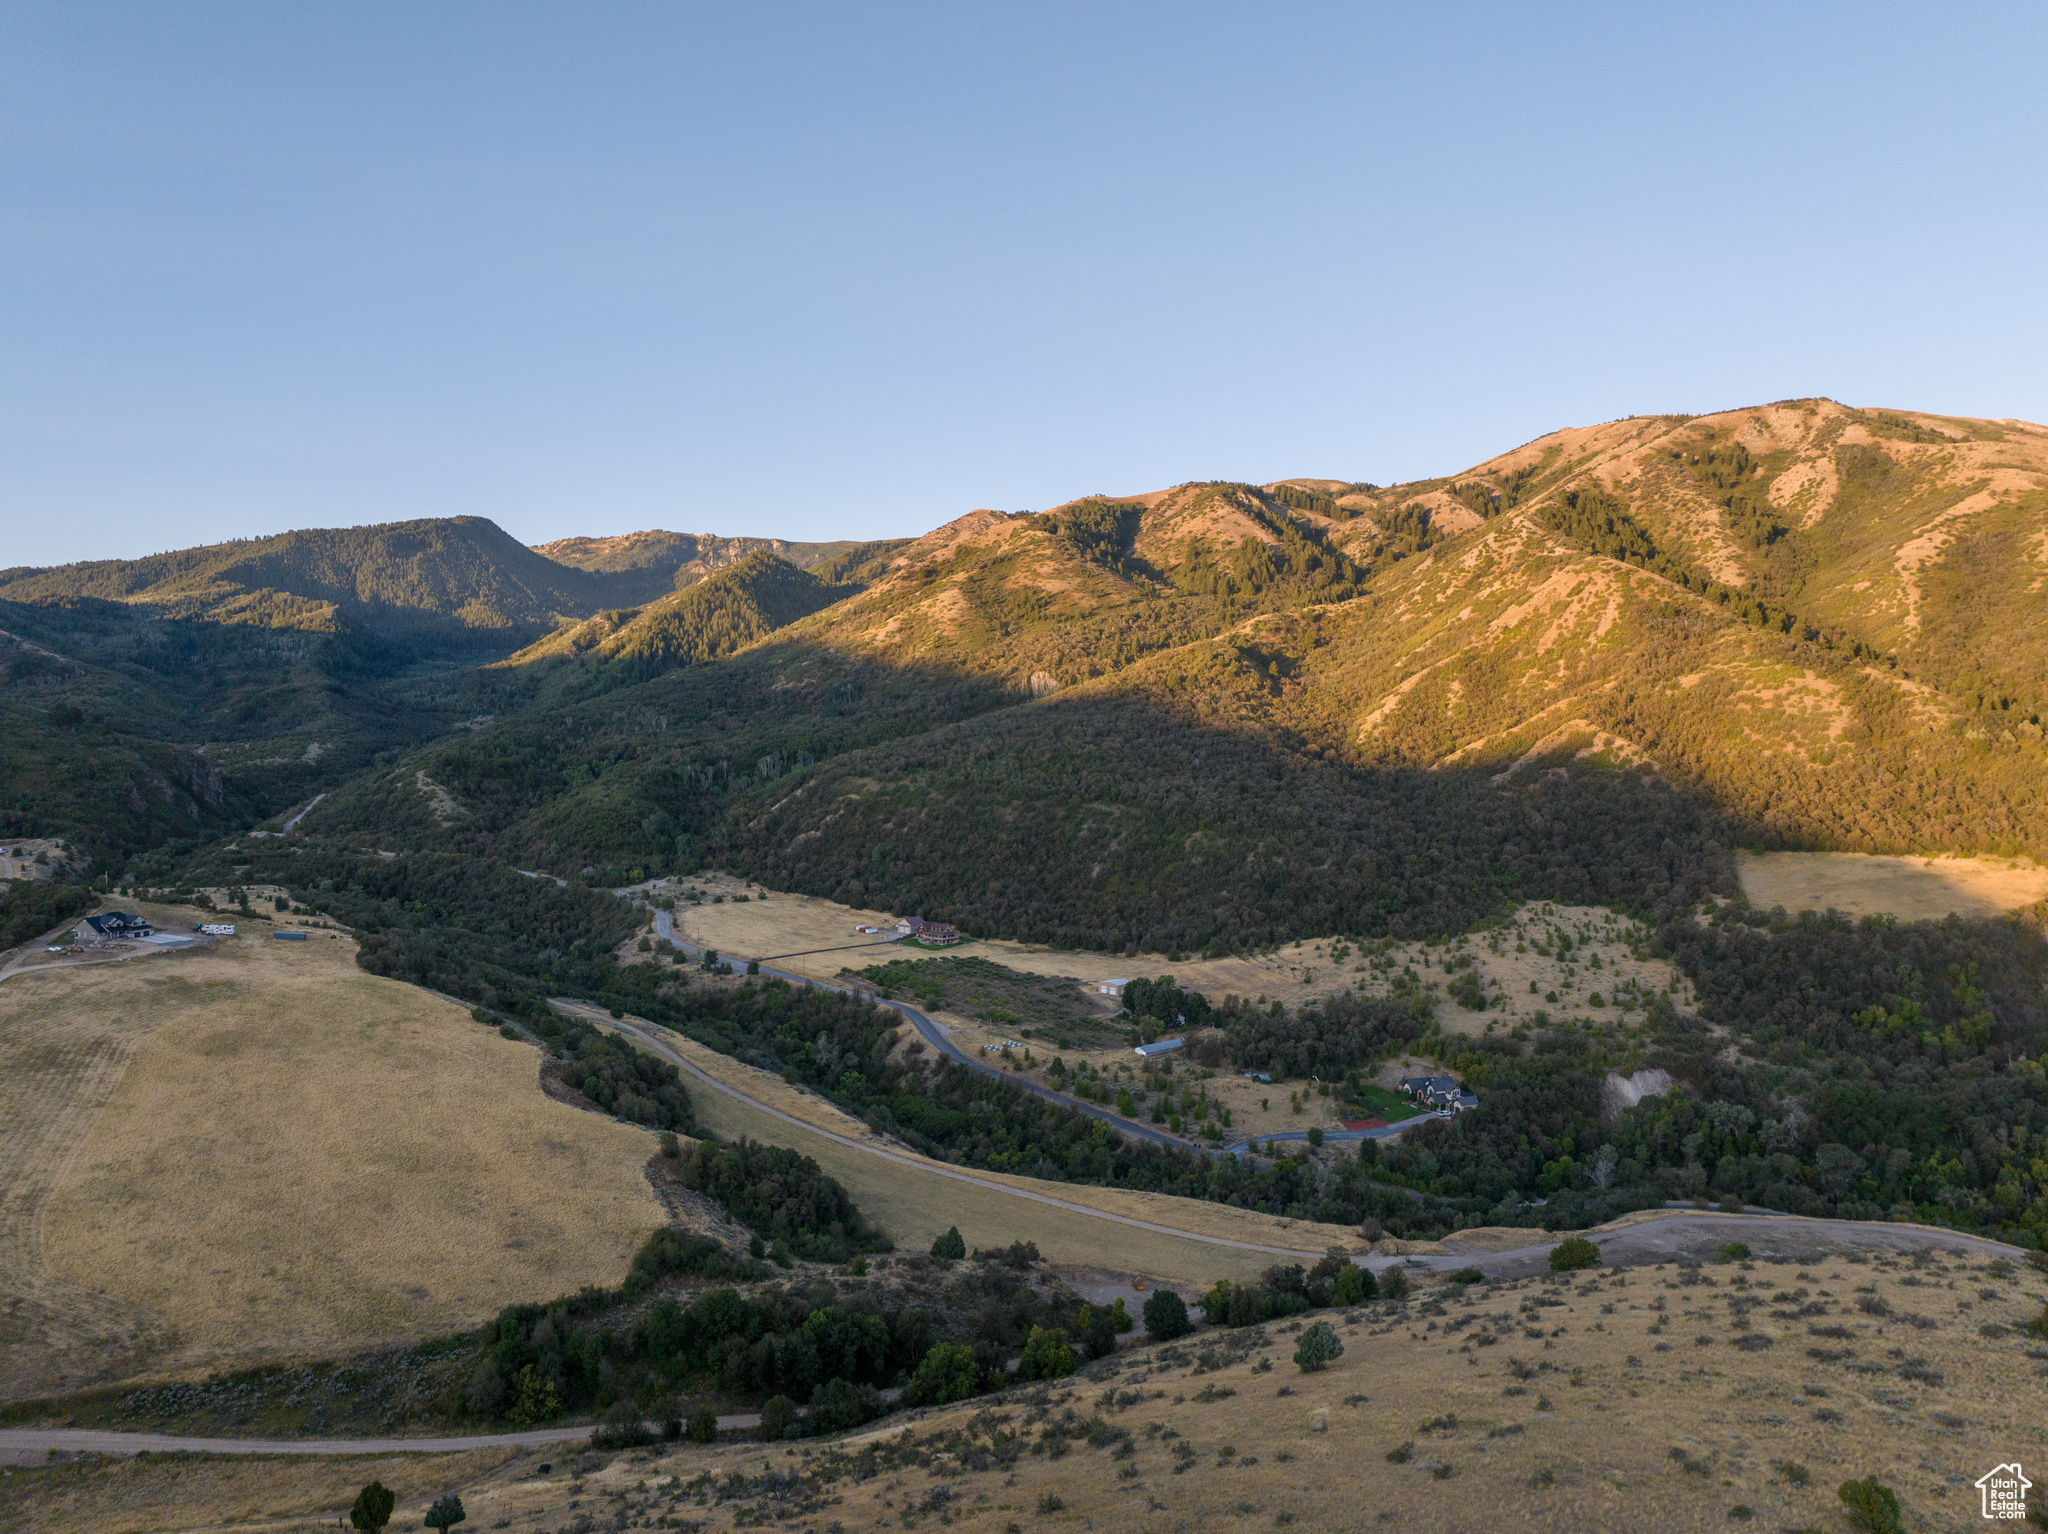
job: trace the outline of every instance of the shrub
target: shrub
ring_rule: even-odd
[[[1469,1266],[1452,1272],[1449,1276],[1449,1281],[1458,1285],[1469,1285],[1484,1282],[1484,1272],[1476,1266]]]
[[[1600,1261],[1599,1248],[1589,1239],[1574,1236],[1567,1239],[1551,1250],[1549,1257],[1549,1269],[1554,1272],[1576,1271],[1597,1266]]]
[[[1347,1264],[1346,1268],[1338,1274],[1330,1289],[1333,1304],[1349,1307],[1377,1297],[1378,1285],[1369,1269]]]
[[[908,1395],[913,1404],[941,1404],[968,1399],[977,1393],[980,1369],[972,1349],[964,1345],[941,1343],[929,1349],[919,1363],[909,1384]]]
[[[933,1242],[930,1251],[931,1256],[944,1261],[965,1259],[966,1254],[966,1245],[956,1225],[948,1229],[948,1231]]]
[[[1414,1444],[1412,1440],[1400,1445],[1386,1453],[1385,1458],[1389,1463],[1398,1464],[1408,1463],[1413,1457]]]
[[[1745,1261],[1751,1257],[1751,1250],[1744,1242],[1737,1240],[1721,1243],[1715,1250],[1715,1261],[1723,1263]]]
[[[1038,1514],[1042,1516],[1048,1516],[1063,1509],[1065,1505],[1063,1501],[1056,1493],[1046,1492],[1039,1497],[1037,1505]]]
[[[1404,1302],[1410,1294],[1410,1281],[1404,1267],[1395,1266],[1386,1269],[1378,1277],[1377,1282],[1379,1297],[1394,1303]]]
[[[1845,1481],[1838,1487],[1838,1497],[1847,1509],[1846,1515],[1850,1526],[1860,1534],[1902,1534],[1903,1526],[1900,1504],[1895,1493],[1873,1479]]]
[[[717,1440],[719,1432],[717,1414],[710,1405],[700,1405],[692,1411],[684,1431],[685,1439],[695,1443],[711,1443]]]
[[[1301,1335],[1293,1359],[1304,1372],[1318,1372],[1344,1353],[1344,1345],[1328,1322],[1317,1322],[1305,1329]]]
[[[1077,1359],[1063,1329],[1033,1326],[1024,1349],[1018,1372],[1019,1380],[1033,1380],[1061,1378],[1072,1373],[1077,1365]]]
[[[1321,1147],[1325,1142],[1325,1133],[1319,1126],[1310,1128],[1307,1132],[1307,1143],[1312,1147]]]
[[[843,1378],[834,1378],[818,1385],[813,1392],[809,1416],[811,1431],[821,1433],[839,1432],[854,1428],[881,1415],[886,1409],[877,1390],[872,1386],[860,1385]]]
[[[348,1514],[351,1527],[363,1534],[378,1534],[389,1522],[396,1503],[395,1494],[380,1482],[374,1480],[361,1489]]]
[[[763,1440],[776,1441],[784,1438],[796,1424],[797,1414],[794,1403],[785,1395],[778,1394],[768,1398],[761,1410],[760,1432]]]
[[[1193,1329],[1185,1303],[1179,1294],[1171,1289],[1157,1289],[1146,1299],[1143,1309],[1143,1320],[1147,1334],[1154,1339],[1169,1340],[1186,1334]]]

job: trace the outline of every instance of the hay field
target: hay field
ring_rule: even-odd
[[[1790,912],[1833,908],[1852,915],[1889,914],[1906,921],[1938,919],[1951,913],[1970,918],[1993,917],[2048,898],[2048,870],[2028,859],[1884,856],[1859,854],[1782,852],[1762,854],[1737,853],[1740,886],[1753,905],[1766,909],[1780,905]]]
[[[941,1517],[977,1528],[1112,1529],[1144,1534],[1276,1527],[1314,1534],[1386,1527],[1425,1534],[1624,1529],[1651,1534],[1845,1527],[1834,1487],[1873,1474],[1900,1495],[1909,1529],[1981,1528],[1973,1480],[1996,1464],[2041,1457],[2047,1392],[2036,1344],[2014,1329],[2048,1300],[2040,1274],[1934,1253],[1923,1259],[1845,1255],[1686,1270],[1670,1265],[1459,1289],[1432,1285],[1410,1304],[1330,1313],[1346,1351],[1327,1371],[1305,1375],[1290,1362],[1295,1336],[1282,1326],[1199,1334],[1178,1347],[1136,1346],[1066,1382],[897,1417],[842,1442],[661,1448],[613,1456],[532,1450],[460,1482],[452,1464],[423,1462],[385,1476],[403,1497],[394,1527],[413,1527],[443,1485],[459,1488],[473,1526],[536,1534],[600,1509],[626,1526],[693,1526],[711,1534],[785,1520],[806,1528],[937,1527]],[[54,1532],[224,1529],[234,1508],[267,1505],[256,1466],[238,1492],[151,1523],[132,1510],[188,1467],[165,1462],[18,1472],[8,1485],[25,1525]],[[1129,1434],[1132,1453],[1069,1436],[1058,1455],[1033,1450],[1051,1425],[1096,1418]],[[1023,1451],[1007,1461],[990,1428],[1021,1434]],[[871,1474],[848,1475],[850,1455],[876,1448]],[[769,1468],[799,1480],[771,1487],[759,1480]],[[288,1462],[264,1461],[283,1486]]]
[[[835,1143],[765,1114],[727,1095],[691,1085],[699,1121],[726,1138],[745,1136],[800,1149],[846,1187],[863,1211],[906,1250],[923,1250],[950,1226],[957,1225],[971,1248],[1034,1240],[1048,1261],[1206,1287],[1218,1278],[1249,1278],[1281,1258],[1119,1225],[962,1182]],[[1043,1181],[964,1167],[978,1179],[1204,1235],[1316,1253],[1335,1243],[1362,1250],[1363,1244],[1351,1228],[1287,1220],[1257,1212],[1165,1195]],[[763,1103],[841,1135],[887,1144],[827,1101],[666,1031],[664,1041],[712,1075]],[[893,1147],[917,1162],[917,1153]]]
[[[617,1283],[638,1243],[664,1216],[641,1170],[653,1148],[650,1134],[547,1100],[538,1089],[536,1052],[476,1025],[458,1005],[355,968],[353,942],[324,934],[300,945],[243,937],[202,952],[17,976],[0,989],[0,1152],[9,1197],[1,1226],[0,1391],[13,1398],[151,1374],[192,1373],[271,1358],[328,1354],[470,1324],[512,1301],[546,1299],[588,1283]]]

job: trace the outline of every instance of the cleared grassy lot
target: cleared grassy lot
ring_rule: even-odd
[[[350,941],[322,933],[302,945],[251,936],[199,953],[19,976],[0,988],[0,1157],[8,1198],[0,1223],[0,1389],[9,1399],[131,1377],[341,1351],[468,1324],[515,1300],[542,1300],[589,1283],[614,1283],[662,1211],[640,1171],[654,1146],[650,1134],[547,1100],[538,1089],[536,1052],[477,1025],[454,1003],[356,969]]]
[[[2048,870],[2028,859],[1888,856],[1845,853],[1739,853],[1738,870],[1743,890],[1753,904],[1765,908],[1782,905],[1787,911],[1838,909],[1852,915],[1889,914],[1908,921],[1940,918],[1952,913],[1971,919],[1992,917],[2048,898]]]

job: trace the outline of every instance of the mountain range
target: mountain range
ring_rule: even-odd
[[[720,859],[764,877],[878,904],[926,905],[987,929],[1189,948],[1247,937],[1254,922],[1212,893],[1223,870],[1277,864],[1253,882],[1278,921],[1356,925],[1361,902],[1454,916],[1553,878],[1642,903],[1708,879],[1716,845],[2048,853],[2041,794],[2048,630],[2033,620],[2048,576],[2048,430],[2024,423],[1852,408],[1816,398],[1698,417],[1642,417],[1556,432],[1448,477],[1387,487],[1314,478],[1090,496],[1038,514],[974,511],[915,540],[817,545],[650,532],[524,547],[477,517],[307,533],[132,560],[0,573],[11,753],[0,810],[5,834],[69,834],[114,864],[154,845],[232,830],[331,789],[307,831],[367,818],[592,876]],[[1635,820],[1605,832],[1619,875],[1603,887],[1579,835],[1626,804]],[[464,810],[449,822],[411,784],[422,771]]]

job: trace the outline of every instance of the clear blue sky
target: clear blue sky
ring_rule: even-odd
[[[1389,481],[1452,471],[1561,425],[1822,393],[1850,402],[2048,420],[2047,10],[2037,5],[1402,6],[14,4],[0,21],[0,566],[130,554],[294,527],[482,513],[527,541],[655,527],[815,539],[916,533],[978,505],[1017,509],[1196,478],[1319,475]]]

